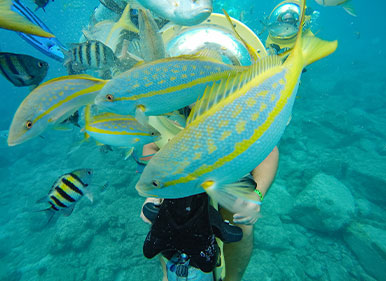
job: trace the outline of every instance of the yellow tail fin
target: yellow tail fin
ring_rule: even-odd
[[[139,31],[137,27],[133,24],[130,18],[130,4],[127,4],[119,20],[115,23],[108,36],[106,40],[107,43],[110,39],[114,31],[119,28],[125,29],[125,30],[137,33],[139,33]]]
[[[301,0],[301,18],[299,28],[295,45],[289,57],[286,62],[291,60],[296,57],[300,60],[300,67],[304,67],[318,60],[327,56],[335,51],[337,47],[337,41],[326,41],[318,38],[312,35],[310,36],[302,36],[303,27],[304,23],[305,15],[306,0]]]
[[[32,23],[25,18],[15,12],[11,11],[11,7],[12,3],[11,0],[0,0],[0,28],[30,34],[39,36],[44,37],[56,37],[50,33],[45,31],[38,26]]]
[[[326,41],[318,38],[314,36],[306,36],[302,38],[302,50],[304,61],[304,66],[306,66],[312,63],[329,55],[335,51],[338,45],[338,41]]]

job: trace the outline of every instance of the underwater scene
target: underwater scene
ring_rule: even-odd
[[[127,280],[246,280],[386,280],[386,38],[383,1],[335,0],[260,0],[86,0],[0,0],[0,192],[0,281]]]

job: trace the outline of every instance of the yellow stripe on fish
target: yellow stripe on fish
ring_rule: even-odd
[[[141,125],[133,116],[121,115],[110,113],[106,113],[92,116],[91,107],[89,104],[85,109],[85,132],[92,137],[101,143],[115,146],[126,147],[134,147],[139,149],[142,146],[147,143],[157,141],[160,135],[159,132],[149,125]]]
[[[109,111],[120,114],[124,114],[135,115],[139,108],[146,115],[159,115],[177,110],[194,102],[201,96],[207,85],[212,85],[212,83],[226,77],[231,74],[239,72],[246,69],[243,67],[235,67],[204,56],[201,54],[197,55],[186,55],[159,60],[148,63],[142,64],[123,73],[108,82],[97,97],[95,103]]]
[[[33,90],[23,101],[15,113],[9,132],[8,145],[17,145],[41,134],[47,127],[52,126],[66,119],[82,106],[93,102],[97,94],[107,81],[99,79],[86,75],[73,75],[69,76],[65,76],[53,79],[42,84]]]
[[[283,134],[292,110],[302,70],[305,66],[334,52],[337,46],[337,42],[327,42],[314,37],[302,37],[300,28],[296,43],[292,52],[284,63],[276,56],[267,57],[252,66],[247,71],[230,75],[219,83],[207,88],[203,96],[195,105],[187,122],[187,127],[178,134],[153,157],[144,170],[136,187],[141,196],[155,196],[163,198],[180,198],[204,192],[204,188],[218,202],[227,208],[232,206],[227,198],[238,198],[237,189],[233,186],[230,190],[226,190],[226,186],[236,181],[259,165],[275,147]]]

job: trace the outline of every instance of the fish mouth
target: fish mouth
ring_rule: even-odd
[[[137,184],[135,187],[139,195],[143,197],[159,197],[153,194],[151,194],[145,191],[144,192],[142,188],[141,190],[141,186]]]
[[[10,134],[7,140],[8,147],[9,146],[15,146],[24,142],[26,141],[21,138],[15,140],[15,139],[11,137],[11,136]]]
[[[201,11],[201,12],[206,13],[212,13],[213,9],[211,8],[203,8]]]

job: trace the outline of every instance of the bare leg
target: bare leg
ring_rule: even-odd
[[[247,267],[251,257],[253,249],[253,225],[238,225],[243,231],[243,237],[241,241],[232,243],[224,244],[223,251],[224,249],[225,267],[225,271],[226,273],[224,281],[241,281],[244,273]],[[228,211],[224,209],[221,209],[221,213],[224,219],[233,222],[233,214]]]
[[[162,259],[162,255],[159,255],[159,257],[161,265],[163,272],[163,277],[162,281],[168,281],[167,275],[166,264],[163,258]]]

